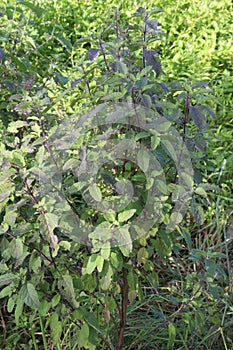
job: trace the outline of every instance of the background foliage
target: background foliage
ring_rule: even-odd
[[[231,349],[233,345],[232,333],[232,200],[232,138],[232,24],[231,15],[233,10],[231,1],[146,1],[125,1],[121,3],[112,1],[9,1],[3,0],[0,9],[0,60],[1,88],[0,105],[1,125],[0,148],[1,157],[0,192],[1,253],[0,272],[0,314],[2,331],[0,337],[1,347],[7,349],[175,349]],[[69,239],[56,229],[54,219],[43,211],[44,201],[40,200],[38,183],[28,174],[30,169],[40,169],[44,153],[49,151],[44,139],[53,126],[74,113],[87,110],[97,104],[103,87],[104,61],[100,58],[88,59],[88,50],[98,47],[98,36],[114,19],[115,7],[122,5],[120,21],[131,21],[135,9],[142,6],[149,10],[155,6],[165,11],[155,15],[163,32],[156,44],[164,73],[157,80],[150,71],[147,78],[154,82],[165,82],[169,88],[172,82],[179,81],[186,95],[192,84],[204,79],[213,90],[213,94],[205,97],[204,102],[213,109],[216,119],[209,118],[209,129],[204,128],[200,140],[196,137],[198,131],[198,120],[194,123],[190,121],[189,136],[200,142],[202,151],[195,156],[196,184],[199,189],[194,196],[187,216],[173,235],[166,236],[160,227],[146,239],[135,242],[132,252],[115,250],[92,250]],[[87,219],[93,215],[79,196],[73,196],[74,178],[67,172],[64,182],[70,191],[69,198]],[[184,113],[184,99],[176,100],[176,89],[163,99]],[[115,92],[119,77],[117,73],[112,75],[112,86],[103,91],[106,95]],[[137,46],[134,59],[128,63],[128,68],[137,66]],[[113,36],[106,34],[105,41],[115,44]],[[102,183],[102,191],[109,193],[112,189]],[[74,148],[68,158],[77,157]],[[119,334],[124,330],[124,338]]]

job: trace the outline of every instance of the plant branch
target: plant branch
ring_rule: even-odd
[[[120,328],[118,333],[118,337],[117,341],[116,350],[121,350],[123,343],[123,338],[125,330],[127,317],[127,310],[128,298],[129,288],[127,276],[127,271],[126,267],[123,267],[123,280],[121,290],[121,294],[122,298],[121,302],[120,319]]]

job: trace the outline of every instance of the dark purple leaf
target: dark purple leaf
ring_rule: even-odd
[[[71,83],[71,87],[72,89],[76,87],[75,86],[81,82],[82,80],[83,79],[78,79],[72,82]]]
[[[158,54],[156,50],[144,50],[143,54],[146,60],[147,65],[152,67],[155,72],[157,77],[162,73],[162,70],[160,61],[158,57],[154,57],[158,55]]]
[[[146,13],[146,11],[143,7],[139,7],[135,13],[134,16],[139,16]]]
[[[0,45],[0,62],[2,62],[2,65],[5,61],[5,53],[2,47]]]
[[[209,106],[202,106],[202,108],[201,106],[202,110],[207,112],[207,114],[209,114],[212,118],[216,118],[216,115],[215,114]]]
[[[204,81],[200,81],[198,82],[194,82],[196,83],[192,84],[192,88],[200,87],[205,88],[209,87],[208,86],[208,84]]]
[[[157,20],[153,20],[149,21],[147,19],[146,24],[152,29],[157,30],[158,25],[158,21]]]
[[[110,66],[114,72],[117,72],[118,67],[117,62],[112,62],[111,61]]]
[[[97,49],[91,48],[88,53],[88,58],[92,61],[97,57],[100,50],[101,49]]]
[[[177,100],[179,100],[183,98],[187,97],[187,93],[185,92],[183,92],[181,93],[176,96]]]
[[[163,91],[168,92],[169,92],[169,90],[167,86],[164,82],[162,82],[158,84],[163,90]]]
[[[175,81],[169,84],[169,85],[171,89],[176,90],[183,90],[183,87],[181,83],[177,81]]]
[[[207,127],[206,118],[205,114],[202,111],[201,107],[197,106],[189,106],[189,109],[191,117],[199,129],[200,130],[202,130]]]
[[[207,146],[207,142],[204,140],[202,136],[199,137],[194,140],[194,145],[195,143],[196,148],[203,152],[204,152]]]

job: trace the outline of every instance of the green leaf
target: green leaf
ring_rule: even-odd
[[[125,251],[131,252],[132,250],[132,240],[130,234],[128,230],[128,229],[127,225],[126,227],[119,227],[119,229],[117,231],[116,236],[115,238],[121,250],[121,247],[125,247],[123,249],[125,248]],[[122,252],[124,255],[123,251]]]
[[[152,104],[152,101],[150,96],[146,94],[143,94],[141,97],[141,101],[144,106],[148,108],[151,108]]]
[[[20,292],[20,296],[22,300],[23,300],[25,304],[34,309],[35,308],[39,308],[40,304],[38,294],[33,284],[29,283],[27,283],[21,287]]]
[[[96,261],[96,265],[98,272],[101,272],[103,268],[104,262],[104,258],[100,255],[98,255]]]
[[[145,247],[141,247],[138,252],[137,255],[138,264],[139,263],[145,263],[147,260],[149,256],[147,249]]]
[[[141,173],[137,174],[136,174],[132,177],[132,181],[139,182],[145,182],[146,180],[146,178],[144,174],[143,173],[139,174]]]
[[[103,290],[107,290],[109,289],[112,282],[112,278],[113,272],[112,268],[109,264],[108,267],[106,274],[100,279],[100,285]]]
[[[9,124],[7,130],[10,133],[18,133],[18,129],[23,127],[27,125],[28,124],[27,122],[18,120],[19,121],[11,122]]]
[[[55,311],[50,317],[50,321],[51,337],[53,341],[57,344],[60,342],[60,339],[62,331],[62,323],[59,321],[58,316],[58,315]]]
[[[12,312],[15,306],[15,299],[12,297],[11,296],[8,300],[7,305],[7,310],[10,314]]]
[[[141,132],[139,132],[135,137],[135,141],[137,141],[143,138],[145,138],[151,135],[147,132],[145,131]],[[127,169],[125,170],[131,170],[131,163],[127,163],[126,162],[125,169]],[[130,165],[130,168],[128,169],[127,168],[126,164],[127,165],[128,164]]]
[[[192,248],[192,243],[191,234],[188,229],[187,229],[183,227],[179,228],[179,225],[177,228],[178,230],[181,234],[185,241],[187,245],[189,250],[193,249]]]
[[[8,274],[4,274],[0,276],[0,287],[5,286],[3,285],[8,285],[15,281],[16,281],[17,277],[14,274],[10,273],[6,273]]]
[[[18,215],[16,211],[7,211],[4,217],[4,222],[8,224],[9,226],[13,227],[15,223],[17,216]]]
[[[98,333],[103,333],[103,332],[100,327],[99,324],[98,320],[94,314],[90,312],[87,312],[85,309],[84,314],[84,318],[88,325],[95,329]]]
[[[29,263],[29,270],[34,272],[34,273],[38,272],[41,267],[41,264],[42,260],[40,256],[37,255],[39,254],[35,251],[33,251],[30,256]]]
[[[61,295],[60,294],[56,294],[52,299],[52,306],[53,308],[57,306],[60,301],[61,297]]]
[[[92,274],[95,269],[97,265],[97,260],[98,254],[93,254],[89,257],[86,268],[86,273],[88,274]]]
[[[68,274],[64,274],[66,275],[63,275],[61,280],[59,281],[58,286],[60,291],[65,297],[73,306],[74,308],[78,308],[79,307],[79,303],[76,301],[74,288],[73,283],[73,277]]]
[[[175,340],[176,334],[176,329],[173,323],[171,321],[168,325],[169,338],[168,341],[167,346],[167,350],[171,349],[173,344]]]
[[[25,164],[25,160],[22,154],[18,151],[14,151],[13,156],[13,161],[20,167],[25,167],[26,163]]]
[[[81,328],[78,334],[78,341],[79,347],[85,347],[83,346],[87,345],[87,343],[89,336],[89,327],[87,323],[85,323]]]
[[[121,61],[118,61],[117,63],[119,72],[125,75],[127,75],[128,71],[126,64]]]
[[[137,163],[144,173],[145,172],[147,171],[149,166],[150,158],[148,151],[140,149],[137,154]]]
[[[0,299],[5,298],[7,296],[11,296],[13,288],[15,288],[11,285],[9,285],[7,286],[0,291]]]
[[[205,198],[209,197],[208,196],[206,192],[203,187],[200,187],[200,186],[196,188],[194,192],[199,195],[204,197]]]
[[[51,303],[46,300],[42,300],[41,304],[40,302],[39,312],[40,316],[46,316],[49,311],[51,307]]]
[[[89,192],[92,197],[95,201],[100,202],[102,199],[102,194],[100,188],[96,185],[98,184],[91,184],[93,185],[89,186]]]
[[[171,126],[171,122],[167,121],[164,122],[160,124],[161,125],[156,126],[156,132],[157,130],[160,134],[160,132],[164,132],[168,131],[168,130]]]
[[[127,210],[118,214],[118,221],[120,222],[124,222],[128,220],[135,214],[136,210],[137,209],[129,209],[131,210]]]
[[[121,270],[122,268],[123,262],[122,255],[118,253],[114,252],[111,252],[110,261],[111,265],[117,270]]]
[[[116,218],[116,214],[115,211],[111,210],[108,211],[103,213],[103,215],[106,221],[113,222],[114,222]]]
[[[163,145],[165,149],[171,157],[176,164],[177,164],[178,160],[177,162],[177,156],[176,151],[175,151],[173,146],[171,142],[167,140],[162,140],[162,145]]]
[[[27,7],[33,11],[38,17],[41,17],[45,11],[44,9],[40,7],[35,5],[32,3],[27,1],[23,1],[23,5]]]
[[[72,51],[72,45],[70,41],[71,40],[66,39],[68,38],[60,37],[56,37],[56,38],[68,51]]]
[[[15,315],[15,322],[18,327],[19,323],[19,319],[21,315],[22,317],[24,302],[19,295],[16,302]]]
[[[109,260],[109,258],[111,251],[110,242],[106,241],[108,242],[105,242],[102,246],[100,253],[104,260]]]
[[[51,245],[54,249],[57,247],[58,239],[56,235],[53,232],[56,227],[58,227],[58,223],[59,219],[58,216],[53,213],[48,213],[50,212],[46,213],[45,213],[43,218],[44,218],[46,224],[47,232],[47,238]]]

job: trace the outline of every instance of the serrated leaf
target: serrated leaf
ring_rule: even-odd
[[[100,188],[96,185],[98,184],[93,184],[89,186],[89,192],[91,196],[95,201],[100,202],[102,199],[102,194]]]
[[[10,273],[6,273],[8,274],[4,274],[0,276],[0,287],[5,286],[3,285],[8,285],[15,281],[17,278],[14,274]]]
[[[134,14],[134,16],[139,16],[145,14],[146,14],[146,12],[145,8],[141,7],[140,6]]]
[[[25,304],[34,309],[35,308],[39,308],[40,304],[38,294],[33,284],[28,282],[29,283],[27,283],[21,287],[20,292],[20,296],[22,300],[23,300]]]

